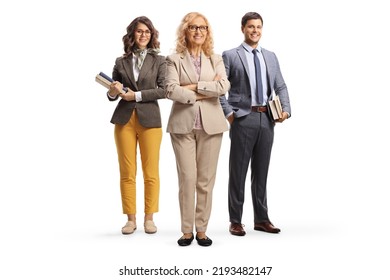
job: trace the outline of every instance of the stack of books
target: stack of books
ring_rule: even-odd
[[[278,95],[274,95],[276,96],[270,101],[269,102],[269,106],[271,113],[271,115],[275,121],[276,120],[282,118],[282,108],[280,100]]]
[[[108,89],[109,89],[112,82],[114,82],[111,77],[110,77],[102,72],[100,72],[100,73],[96,75],[95,80],[97,82]],[[123,94],[127,93],[126,92],[126,88],[125,88],[120,92]]]

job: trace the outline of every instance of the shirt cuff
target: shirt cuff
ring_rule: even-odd
[[[142,96],[141,91],[137,91],[136,93],[135,91],[135,101],[137,102],[141,102],[142,100]]]
[[[110,92],[107,92],[107,96],[111,99],[115,99],[117,98],[112,96],[108,93]]]

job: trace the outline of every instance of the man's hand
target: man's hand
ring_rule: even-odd
[[[234,114],[233,114],[229,115],[229,117],[227,119],[230,125],[233,123],[234,119]]]
[[[280,122],[281,123],[287,119],[288,117],[288,113],[286,112],[282,112],[282,117],[274,121],[276,122]]]

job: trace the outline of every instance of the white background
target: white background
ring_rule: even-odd
[[[209,271],[202,279],[232,279],[232,276],[211,276],[214,266],[273,266],[270,277],[241,275],[240,279],[389,279],[388,261],[389,255],[389,157],[389,50],[388,29],[390,25],[384,1],[321,1],[289,0],[248,2],[167,0],[131,1],[16,1],[0,3],[0,72],[1,82],[0,121],[1,125],[0,172],[0,235],[0,279],[147,279],[133,276],[119,276],[119,270],[125,266],[129,268],[202,268]],[[261,45],[277,54],[289,90],[292,107],[292,118],[276,127],[274,147],[269,176],[269,208],[271,220],[283,230],[278,236],[254,231],[249,182],[243,220],[247,233],[246,237],[235,237],[228,233],[227,190],[229,142],[228,132],[224,134],[219,163],[211,218],[207,234],[215,241],[212,247],[204,248],[194,243],[188,248],[179,247],[175,241],[181,236],[175,161],[168,133],[164,133],[161,151],[161,183],[160,212],[154,216],[159,230],[154,236],[143,233],[142,172],[138,176],[138,231],[131,236],[122,236],[120,230],[125,221],[120,202],[118,166],[112,126],[109,121],[116,104],[107,101],[104,88],[94,81],[95,75],[101,71],[111,74],[115,59],[123,53],[121,39],[130,20],[141,15],[149,16],[160,33],[162,55],[168,55],[174,50],[176,29],[183,16],[189,11],[199,11],[208,18],[214,33],[216,53],[238,46],[244,38],[240,30],[241,17],[248,11],[257,11],[263,16],[264,25]],[[160,100],[164,132],[172,101]],[[148,279],[192,279],[196,277],[148,277]]]

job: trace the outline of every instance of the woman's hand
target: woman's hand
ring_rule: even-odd
[[[135,99],[135,95],[134,91],[133,91],[129,89],[128,90],[125,94],[120,93],[119,96],[123,99],[127,101],[134,101]]]
[[[186,85],[183,85],[182,87],[190,90],[195,92],[196,94],[197,90],[197,84],[190,84]]]
[[[115,82],[111,83],[110,88],[108,93],[111,97],[116,98],[114,97],[118,96],[127,101],[131,101],[135,100],[135,93],[131,90],[129,89],[128,88],[126,93],[122,93],[123,89],[123,85],[119,82],[117,81],[113,81]]]
[[[197,93],[197,84],[190,84],[188,85],[183,85],[182,87],[190,90],[194,92],[196,96],[196,100],[201,100],[207,98],[206,96],[201,94]]]
[[[210,98],[212,98],[201,94],[196,93],[196,100],[200,100]]]
[[[123,85],[119,82],[117,81],[115,81],[111,83],[108,94],[112,97],[114,98],[118,95],[120,95],[122,88],[123,90]]]

